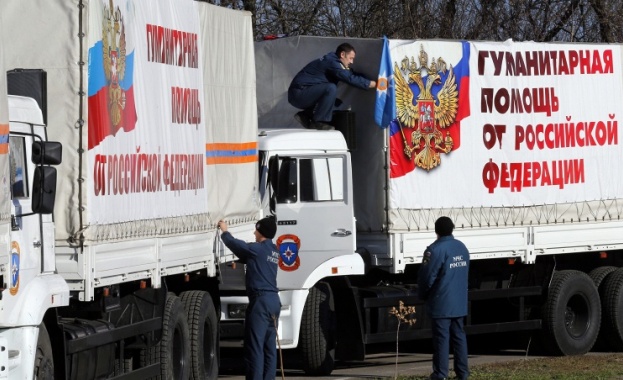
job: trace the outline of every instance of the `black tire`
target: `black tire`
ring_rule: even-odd
[[[187,315],[190,332],[191,360],[191,379],[195,380],[214,379],[218,379],[219,359],[218,320],[213,301],[209,293],[202,291],[189,291],[181,294],[181,300]]]
[[[619,268],[611,273],[604,281],[603,285],[602,300],[604,309],[603,322],[603,334],[610,349],[617,351],[623,351],[623,268]]]
[[[617,269],[617,267],[611,266],[601,266],[603,267],[598,267],[589,272],[589,276],[593,281],[598,289],[598,290],[603,289],[602,284],[604,279],[611,273]]]
[[[326,376],[330,374],[334,368],[335,361],[336,333],[336,322],[334,302],[332,292],[330,286],[326,283],[322,282],[311,288],[306,301],[302,317],[299,346],[302,355],[303,369],[306,374],[312,376]]]
[[[599,332],[601,321],[601,310],[598,291],[592,279],[585,273],[573,270],[565,270],[554,273],[553,278],[549,287],[547,300],[544,309],[543,318],[544,342],[549,352],[556,355],[581,355],[589,352],[595,343]]]
[[[52,347],[48,332],[43,322],[39,327],[39,331],[36,351],[35,356],[34,373],[33,378],[36,380],[54,380],[54,368]]]
[[[161,374],[155,379],[170,380],[188,380],[190,372],[190,342],[189,329],[186,314],[179,298],[170,292],[167,296],[163,319],[163,328],[161,341],[155,346],[143,352],[141,356],[143,365],[147,365],[160,362],[161,368]]]
[[[133,360],[134,359],[131,358],[127,359],[116,359],[115,362],[115,366],[114,375],[116,376],[121,375],[126,373],[130,373],[133,369]]]
[[[605,300],[604,287],[604,281],[611,273],[617,269],[617,267],[611,266],[601,266],[603,267],[598,267],[589,272],[589,276],[593,281],[598,289],[600,297],[600,301],[602,313],[602,319],[600,331],[598,335],[598,338],[593,348],[593,351],[597,350],[600,351],[609,350],[609,345],[604,328],[605,321],[604,320],[606,312],[604,298]]]

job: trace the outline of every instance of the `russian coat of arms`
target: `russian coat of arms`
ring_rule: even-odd
[[[111,132],[114,135],[122,125],[122,112],[125,107],[126,98],[125,93],[120,84],[125,75],[126,51],[125,31],[122,16],[118,7],[115,9],[111,0],[108,7],[104,7],[104,13],[102,29],[103,62],[105,75],[108,86],[108,107],[111,123]]]
[[[394,65],[396,92],[396,111],[404,143],[404,153],[409,159],[413,159],[416,166],[426,170],[430,170],[438,166],[441,161],[440,152],[449,153],[453,147],[453,141],[448,131],[444,135],[443,131],[454,123],[458,109],[458,91],[452,65],[448,68],[446,63],[441,56],[436,61],[433,57],[429,65],[428,55],[421,45],[418,62],[405,56],[399,68],[397,61]],[[410,131],[410,135],[405,134],[405,130]]]

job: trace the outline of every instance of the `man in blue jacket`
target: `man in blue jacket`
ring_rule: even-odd
[[[376,82],[368,79],[354,72],[350,68],[354,61],[356,53],[354,47],[346,42],[337,47],[336,51],[328,54],[307,64],[293,79],[288,90],[288,100],[291,105],[302,110],[295,115],[295,119],[306,128],[325,130],[334,129],[330,124],[334,107],[341,101],[337,100],[337,85],[340,81],[362,89],[376,88]]]
[[[221,238],[223,242],[246,266],[245,281],[246,291],[249,301],[245,316],[244,347],[244,358],[246,365],[246,380],[270,380],[275,379],[277,361],[276,348],[276,329],[281,307],[276,283],[279,255],[277,248],[271,239],[275,236],[277,228],[274,216],[269,216],[259,220],[256,224],[254,232],[256,243],[247,243],[233,237],[228,231],[227,222],[219,221],[218,225],[222,232]]]
[[[426,249],[418,275],[418,289],[419,297],[426,302],[427,312],[432,322],[433,364],[433,372],[429,379],[434,380],[446,379],[448,376],[450,340],[452,342],[454,355],[454,370],[458,379],[464,380],[469,377],[467,343],[464,328],[464,319],[467,315],[468,307],[468,294],[469,252],[463,243],[452,236],[454,225],[450,218],[443,216],[436,220],[435,225],[437,240]]]

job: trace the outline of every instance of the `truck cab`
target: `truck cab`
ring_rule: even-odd
[[[352,173],[349,153],[342,135],[338,132],[320,133],[316,131],[263,131],[259,137],[260,163],[265,184],[262,196],[269,199],[269,212],[274,212],[278,217],[278,243],[292,239],[298,247],[295,251],[292,244],[287,245],[289,250],[283,251],[279,278],[281,287],[301,286],[301,270],[307,275],[311,274],[311,270],[339,256],[352,255],[355,250],[355,221],[353,211]],[[306,258],[302,263],[296,252],[299,248],[304,250]],[[319,272],[320,278],[331,273]]]
[[[330,286],[319,285],[328,278],[364,274],[364,264],[360,255],[355,252],[356,234],[353,201],[351,158],[345,139],[339,131],[290,130],[262,130],[258,136],[260,196],[265,213],[276,214],[278,227],[274,241],[280,254],[277,282],[282,303],[279,333],[280,346],[285,349],[311,345],[310,340],[325,339],[330,343],[331,338],[311,335],[311,331],[301,331],[312,326],[305,324],[301,325],[301,320],[306,317],[303,310],[316,310],[321,307],[334,311],[333,297]],[[231,297],[222,297],[222,345],[240,345],[244,315],[241,311],[247,302],[243,286],[238,286],[237,292],[230,292]],[[238,278],[238,284],[243,284],[241,277],[244,271],[230,267],[225,268],[223,284],[232,288],[233,278]],[[319,322],[326,331],[331,327],[328,320]],[[315,296],[309,297],[310,291]]]
[[[15,370],[24,371],[19,378],[31,377],[32,363],[41,363],[43,357],[38,345],[33,345],[49,339],[42,323],[46,309],[69,305],[69,290],[66,282],[55,271],[54,240],[54,224],[52,212],[54,206],[56,182],[56,170],[52,165],[61,164],[61,144],[46,141],[46,132],[40,108],[34,99],[20,96],[8,96],[10,134],[8,138],[9,168],[9,178],[4,177],[11,197],[1,201],[10,203],[10,223],[0,225],[3,247],[7,247],[7,253],[1,256],[0,267],[5,289],[2,294],[0,317],[3,324],[0,328],[0,347],[0,354],[10,366],[0,368],[0,378],[3,372],[15,375]]]

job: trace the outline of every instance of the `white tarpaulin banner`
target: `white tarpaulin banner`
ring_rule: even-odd
[[[257,141],[258,122],[252,22],[250,12],[237,11],[201,2],[195,2],[199,8],[199,17],[201,22],[204,58],[203,75],[203,84],[205,104],[204,111],[204,118],[206,126],[206,156],[210,218],[212,222],[225,218],[231,223],[257,220],[259,208],[258,194]]]
[[[47,74],[48,138],[63,143],[63,163],[57,167],[59,178],[54,216],[57,244],[78,239],[93,241],[123,240],[149,236],[161,236],[216,228],[216,220],[226,219],[235,224],[254,222],[260,210],[256,197],[257,175],[257,119],[251,14],[192,0],[106,0],[30,1],[6,0],[1,3],[1,36],[7,68],[43,69]]]
[[[187,0],[174,2],[161,0],[148,2],[122,1],[110,2],[105,0],[92,2],[89,11],[91,30],[88,40],[89,110],[88,126],[89,170],[93,175],[88,180],[89,221],[96,224],[120,222],[207,213],[207,194],[205,178],[205,132],[202,114],[203,101],[199,17],[193,1]]]
[[[623,155],[619,140],[620,128],[619,118],[623,115],[623,88],[620,46],[568,44],[418,41],[410,42],[390,41],[395,88],[396,119],[390,123],[390,208],[396,209],[465,208],[527,206],[623,198],[623,179],[620,175]]]

